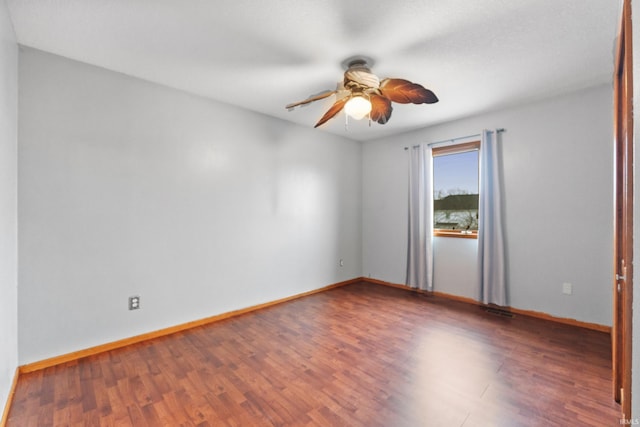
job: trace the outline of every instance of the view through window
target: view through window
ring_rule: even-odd
[[[435,234],[443,236],[456,235],[468,237],[476,236],[478,227],[479,173],[479,142],[474,142],[442,147],[438,147],[433,149],[434,226]]]

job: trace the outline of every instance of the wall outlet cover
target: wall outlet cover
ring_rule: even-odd
[[[129,310],[135,310],[140,308],[140,297],[138,296],[131,296],[133,297],[129,297]]]

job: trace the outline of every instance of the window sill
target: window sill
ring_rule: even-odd
[[[456,230],[434,230],[433,237],[448,237],[459,238],[476,239],[478,238],[477,231],[471,231],[471,232]]]

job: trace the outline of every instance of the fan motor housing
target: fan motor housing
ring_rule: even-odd
[[[379,78],[371,72],[370,67],[373,62],[371,59],[363,56],[355,56],[347,59],[342,63],[346,70],[344,74],[343,84],[345,88],[357,94],[363,92],[368,89],[377,89],[380,84]]]

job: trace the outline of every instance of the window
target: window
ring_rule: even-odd
[[[480,141],[432,148],[433,164],[434,224],[434,236],[477,238],[478,223],[479,175],[479,155]]]

